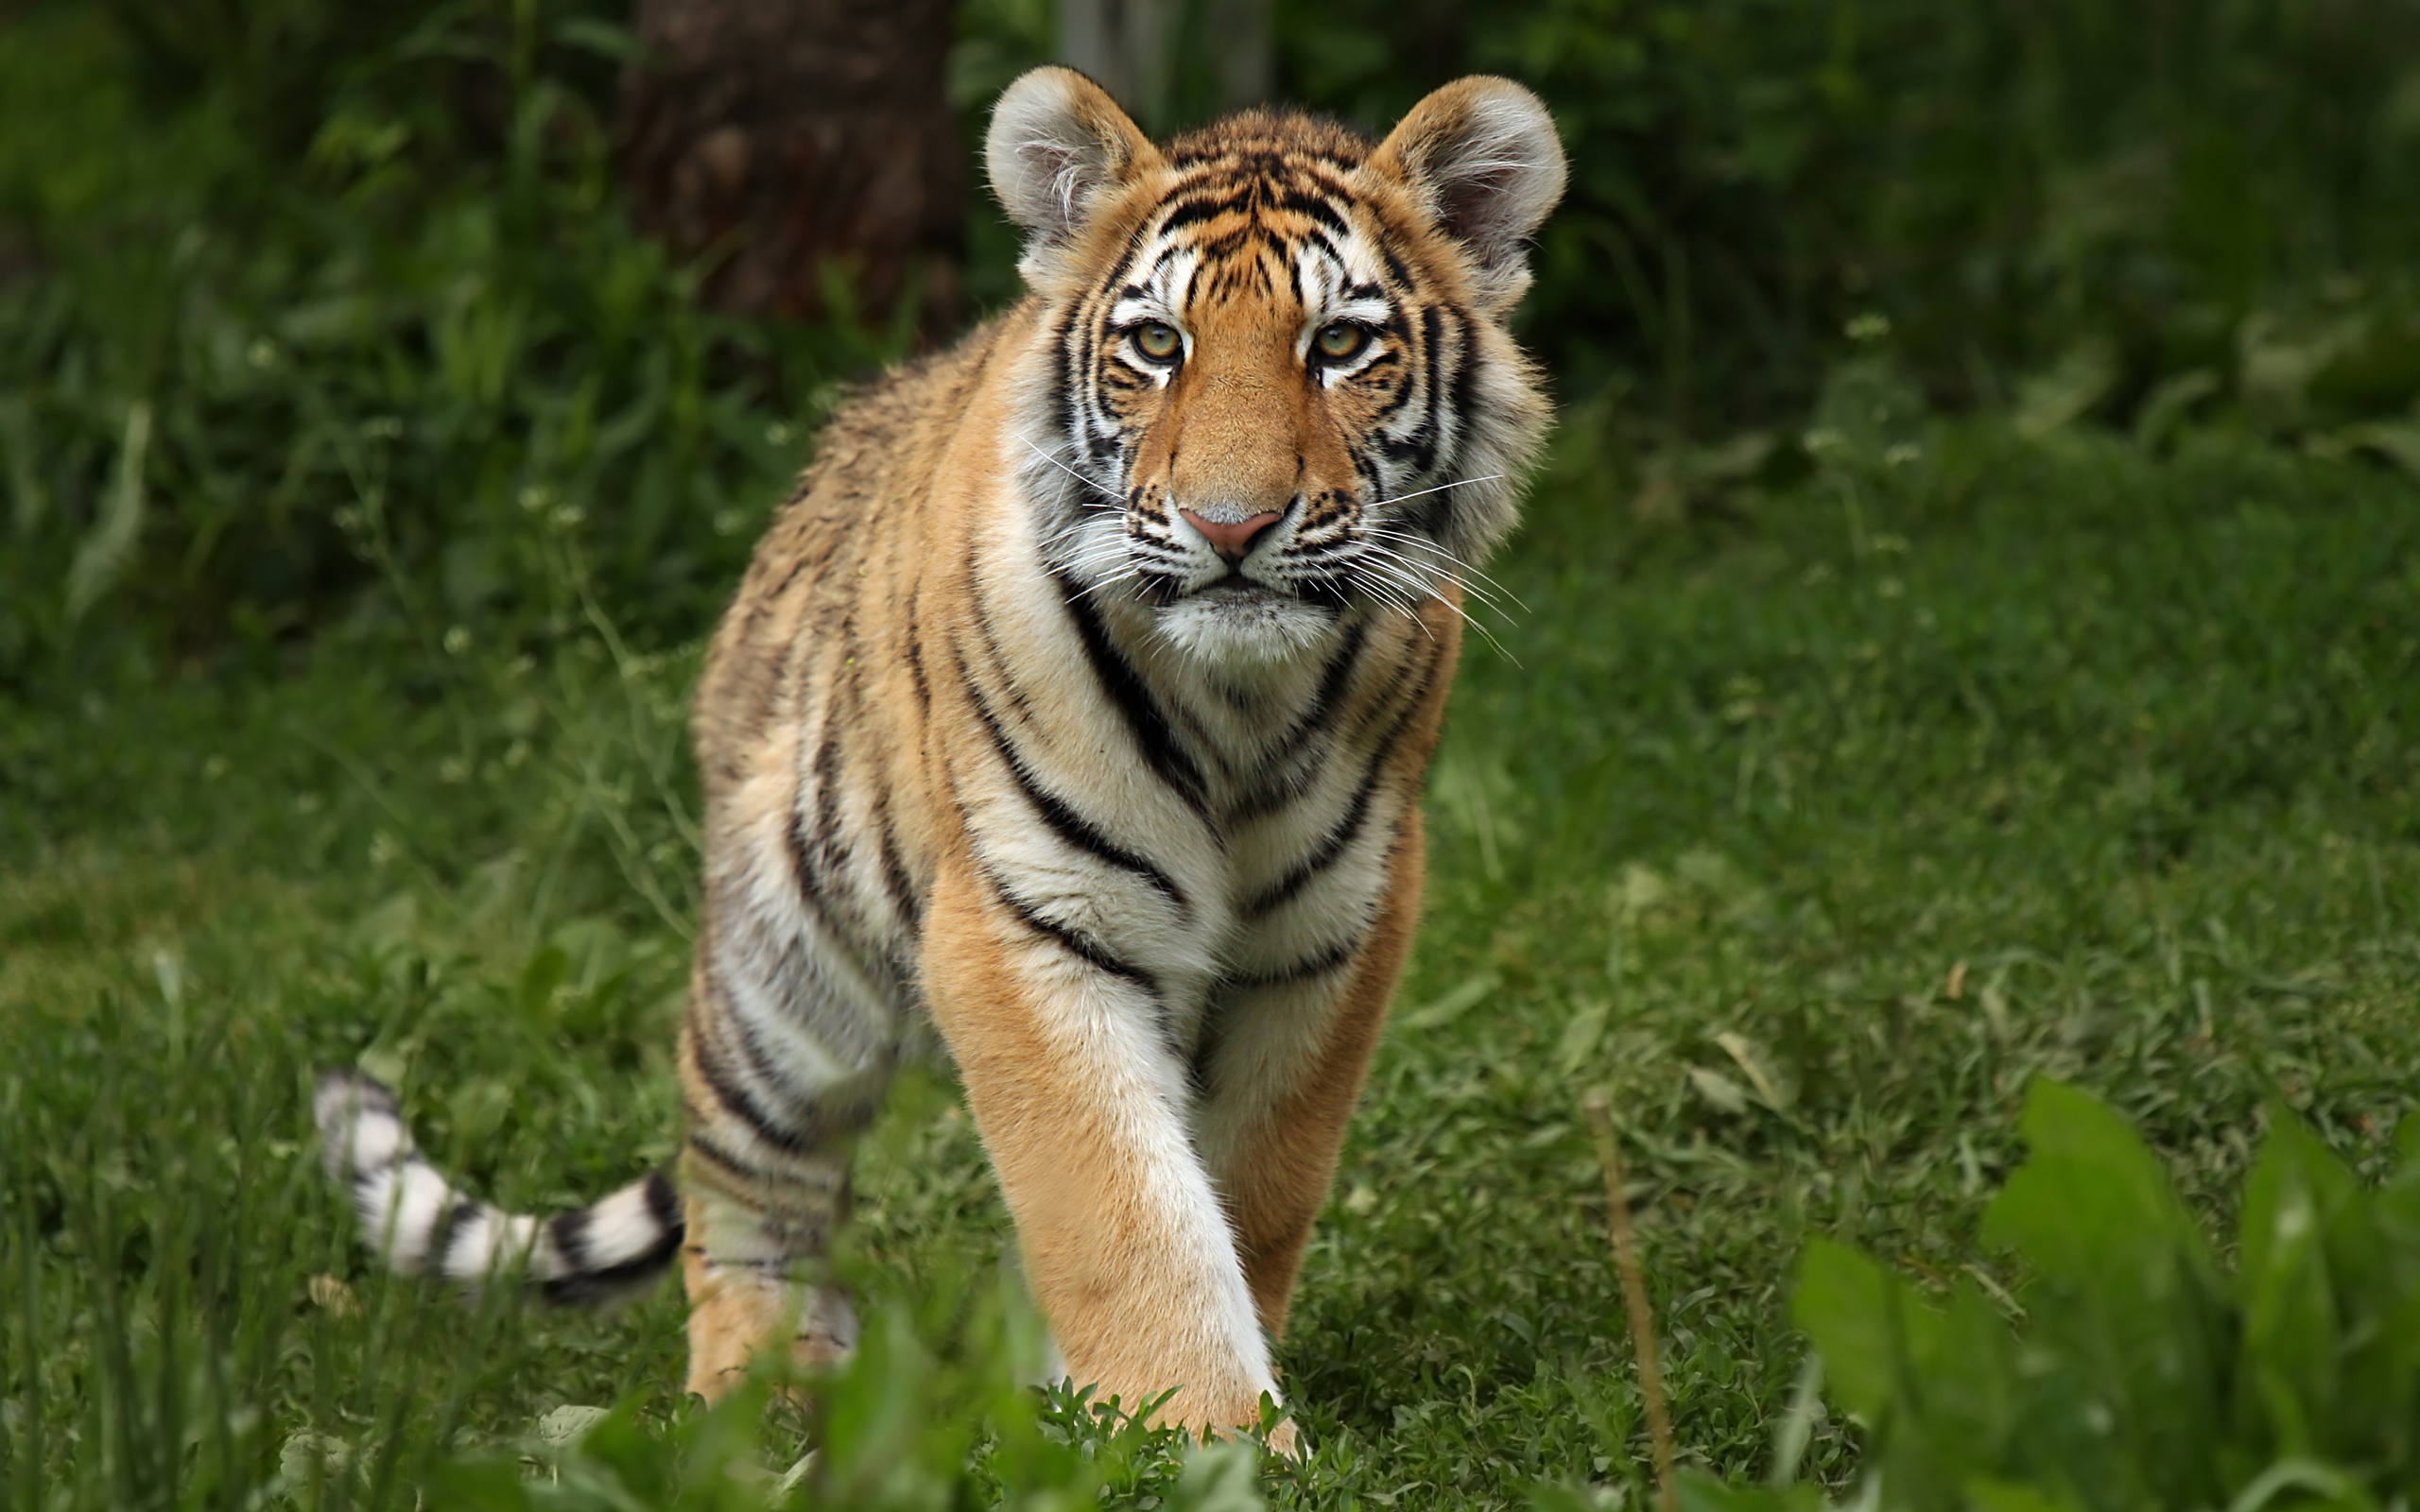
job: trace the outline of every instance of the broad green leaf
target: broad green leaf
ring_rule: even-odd
[[[1844,1407],[1877,1424],[1887,1416],[1912,1356],[1929,1357],[1942,1319],[1917,1301],[1909,1286],[1885,1273],[1875,1262],[1849,1248],[1821,1238],[1811,1241],[1801,1263],[1791,1320],[1810,1337],[1822,1357],[1833,1397]]]
[[[1172,1512],[1265,1512],[1266,1504],[1257,1487],[1257,1476],[1263,1449],[1250,1439],[1227,1438],[1193,1450],[1186,1454],[1177,1491],[1170,1503]]]
[[[2079,1449],[2102,1441],[2123,1484],[2100,1486],[2094,1500],[2114,1506],[2139,1496],[2176,1505],[2215,1497],[2219,1486],[2209,1450],[2226,1432],[2219,1392],[2231,1349],[2222,1294],[2207,1246],[2156,1160],[2119,1116],[2089,1094],[2039,1078],[2030,1087],[2023,1125],[2031,1155],[1985,1213],[1984,1242],[2017,1249],[2041,1274],[2025,1295],[2031,1317],[2028,1345],[2051,1356],[2090,1393]]]
[[[2178,1258],[2206,1270],[2210,1263],[2204,1237],[2179,1201],[2164,1170],[2123,1119],[2096,1097],[2039,1076],[2030,1084],[2021,1125],[2031,1154],[1984,1215],[1982,1237],[1987,1245],[2016,1249],[2044,1273],[2088,1284],[2138,1275],[2149,1284]]]
[[[2247,1388],[2236,1403],[2238,1432],[2249,1432],[2265,1418],[2265,1442],[2286,1455],[2309,1455],[2321,1448],[2310,1439],[2313,1425],[2334,1420],[2339,1398],[2340,1311],[2330,1273],[2327,1235],[2336,1219],[2359,1201],[2352,1179],[2331,1154],[2283,1108],[2273,1109],[2271,1128],[2247,1184],[2239,1228],[2240,1266],[2237,1291],[2242,1313],[2241,1366]]]

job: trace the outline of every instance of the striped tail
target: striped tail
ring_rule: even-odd
[[[391,1270],[475,1284],[518,1271],[550,1301],[589,1306],[618,1300],[655,1280],[677,1255],[683,1236],[683,1213],[672,1185],[662,1172],[653,1173],[592,1204],[545,1218],[511,1214],[460,1193],[417,1152],[392,1092],[376,1081],[350,1071],[324,1074],[315,1095],[315,1116],[330,1177],[346,1184],[370,1246]]]

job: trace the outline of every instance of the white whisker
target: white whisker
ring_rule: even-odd
[[[1374,501],[1373,504],[1394,504],[1464,486],[1501,480],[1508,475],[1499,473],[1458,480],[1408,493],[1393,495]]]
[[[1419,559],[1374,541],[1365,541],[1359,544],[1364,552],[1399,564],[1423,577],[1450,583],[1471,596],[1484,607],[1500,613],[1506,612],[1494,594],[1435,563]]]
[[[1389,566],[1383,557],[1367,562],[1374,575],[1406,592],[1419,591],[1423,597],[1434,599],[1459,617],[1466,627],[1479,634],[1495,649],[1518,665],[1518,662],[1486,626],[1475,618],[1460,606],[1430,590],[1420,590],[1417,584],[1406,581]]]
[[[1364,527],[1370,535],[1406,542],[1419,547],[1451,564],[1474,582],[1483,583],[1491,590],[1501,594],[1525,612],[1530,609],[1509,587],[1468,561],[1456,556],[1426,536],[1372,525]]]
[[[1089,597],[1104,591],[1139,578],[1141,575],[1139,568],[1115,575],[1087,587],[1079,593],[1080,598]]]
[[[1510,617],[1510,612],[1490,592],[1431,563],[1421,561],[1375,542],[1364,542],[1364,551],[1386,560],[1397,563],[1416,574],[1453,585],[1488,610]],[[1434,588],[1424,591],[1434,594]]]
[[[1363,593],[1403,616],[1421,628],[1425,636],[1434,641],[1433,633],[1418,613],[1413,603],[1402,597],[1400,588],[1395,588],[1392,578],[1381,576],[1374,581],[1358,571],[1357,567],[1349,570]],[[1392,593],[1378,586],[1382,581],[1395,590]]]
[[[1067,463],[1052,455],[1023,436],[1015,438],[1038,457],[1050,465],[1059,469],[1101,495],[1122,507],[1124,501],[1117,493],[1102,484],[1087,476]]]

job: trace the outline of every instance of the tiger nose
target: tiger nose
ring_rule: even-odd
[[[1255,537],[1283,517],[1279,511],[1261,512],[1232,523],[1214,522],[1189,509],[1180,509],[1181,516],[1201,534],[1229,565],[1236,565],[1247,555]]]

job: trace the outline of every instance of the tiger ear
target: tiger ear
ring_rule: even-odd
[[[1530,284],[1523,247],[1563,195],[1566,175],[1564,158],[1551,116],[1535,94],[1501,77],[1472,76],[1441,87],[1416,104],[1372,156],[1371,167],[1404,183],[1442,231],[1464,246],[1478,266],[1481,301],[1507,310]]]
[[[1104,196],[1158,158],[1155,147],[1104,90],[1075,70],[1046,65],[1024,74],[1004,92],[994,112],[986,141],[987,170],[994,191],[1011,219],[1028,233],[1019,270],[1030,280],[1046,266],[1051,252],[1070,242]]]

